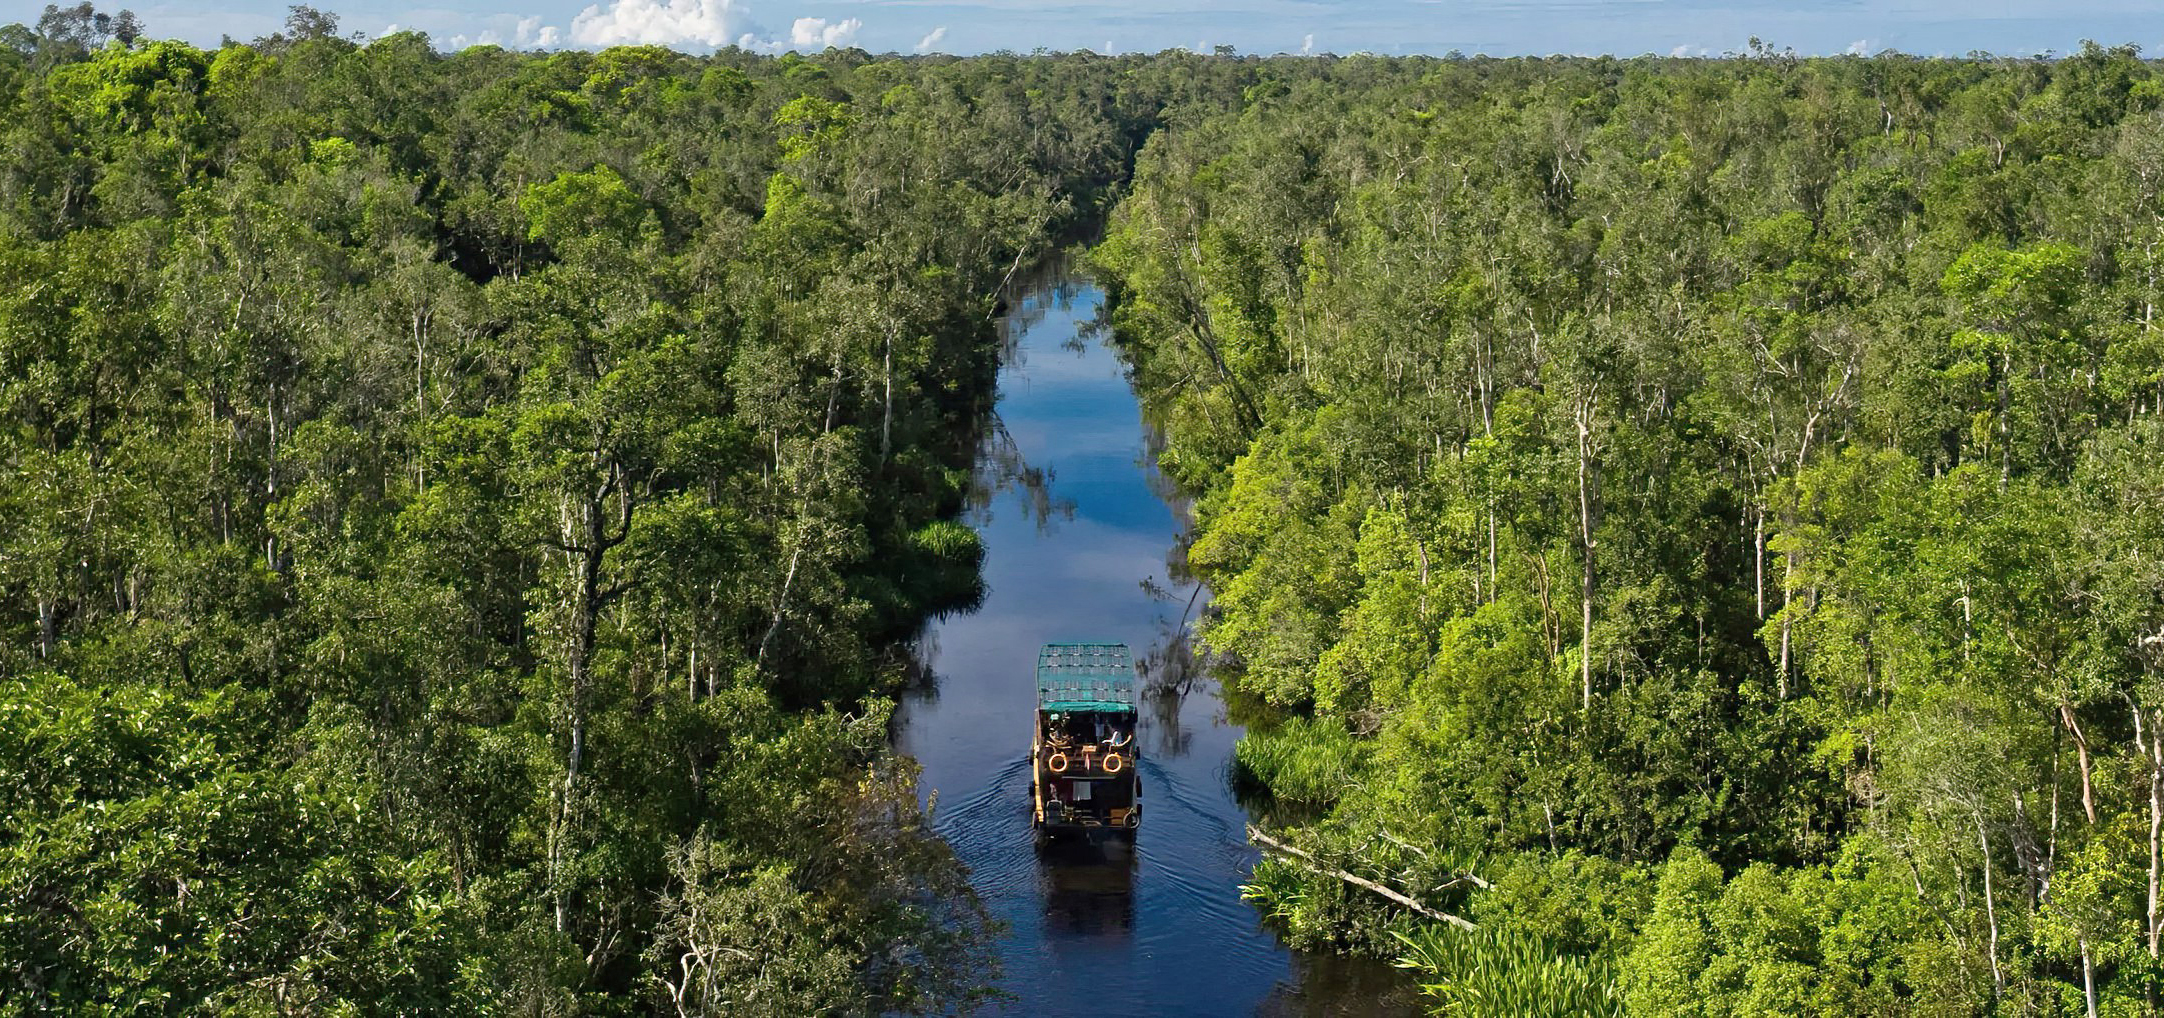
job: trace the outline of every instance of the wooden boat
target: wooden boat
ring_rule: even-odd
[[[1139,826],[1141,787],[1138,772],[1136,673],[1130,648],[1119,643],[1055,643],[1042,646],[1036,668],[1038,700],[1031,748],[1033,824],[1040,840],[1054,836],[1131,839]]]

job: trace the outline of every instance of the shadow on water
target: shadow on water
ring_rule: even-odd
[[[1085,278],[1057,268],[1016,287],[1000,329],[1004,348],[996,414],[983,435],[968,521],[982,536],[987,596],[975,612],[943,618],[927,629],[916,649],[926,678],[896,711],[895,742],[921,764],[920,788],[938,800],[933,822],[963,860],[989,912],[1001,921],[1002,1013],[1025,1015],[1409,1015],[1409,979],[1374,961],[1303,955],[1283,947],[1238,894],[1259,854],[1245,840],[1249,815],[1234,798],[1228,770],[1240,732],[1187,636],[1210,599],[1185,571],[1186,507],[1154,466],[1157,447],[1107,336],[1102,292]],[[1034,661],[1041,643],[1115,639],[1136,648],[1145,689],[1139,726],[1143,821],[1132,846],[1054,843],[1038,851],[1030,824],[1028,747],[1035,704]]]

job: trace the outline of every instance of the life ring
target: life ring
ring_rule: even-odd
[[[1110,752],[1104,757],[1102,765],[1106,773],[1111,774],[1119,773],[1125,764],[1122,758],[1117,752]]]
[[[1067,756],[1061,752],[1054,752],[1046,761],[1048,769],[1055,773],[1065,773],[1069,762]]]
[[[1125,826],[1131,829],[1138,827],[1139,819],[1139,804],[1129,810],[1126,814],[1123,821]]]

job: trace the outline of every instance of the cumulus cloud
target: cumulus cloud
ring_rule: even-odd
[[[831,24],[822,18],[804,17],[796,19],[791,30],[790,43],[796,47],[825,49],[831,47],[846,47],[852,43],[857,32],[863,26],[859,19],[852,18]]]
[[[1858,39],[1848,46],[1845,52],[1851,55],[1862,56],[1870,55],[1870,39]]]
[[[515,46],[520,49],[535,48],[553,48],[560,40],[560,30],[554,26],[544,25],[540,16],[530,16],[517,20],[513,37]]]
[[[603,47],[644,44],[684,47],[722,47],[730,45],[769,53],[791,48],[816,50],[852,46],[863,23],[854,17],[836,22],[814,17],[797,18],[786,35],[771,34],[751,20],[749,7],[740,0],[610,0],[587,7],[573,19],[568,34],[533,17],[517,20],[516,35],[518,45]],[[937,44],[945,37],[943,27],[925,38],[920,51]]]
[[[945,26],[939,26],[921,39],[914,49],[919,54],[930,52],[944,40],[947,30]]]
[[[1314,35],[1310,33],[1303,38],[1299,53],[1304,56],[1311,54],[1314,46]]]
[[[569,38],[575,43],[592,47],[636,44],[725,46],[733,42],[756,41],[757,27],[751,24],[744,9],[732,0],[613,0],[605,11],[599,4],[587,7],[573,19]],[[537,29],[537,38],[543,31],[555,38],[554,28]]]

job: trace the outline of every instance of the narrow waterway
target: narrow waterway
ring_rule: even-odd
[[[1001,332],[1005,347],[996,418],[977,467],[988,496],[970,520],[984,539],[989,596],[979,611],[944,621],[927,632],[922,655],[933,676],[927,688],[900,705],[897,743],[922,764],[922,790],[936,801],[936,825],[971,869],[974,884],[1004,929],[999,942],[1006,1013],[1033,1015],[1412,1015],[1407,979],[1379,963],[1291,952],[1277,941],[1238,892],[1255,858],[1227,777],[1238,729],[1207,679],[1146,701],[1141,718],[1143,821],[1133,848],[1034,850],[1029,826],[1027,757],[1034,698],[1033,667],[1039,645],[1059,641],[1124,640],[1140,657],[1160,654],[1206,601],[1207,593],[1174,578],[1182,521],[1177,500],[1155,470],[1139,408],[1099,321],[1104,295],[1086,278],[1057,267],[1015,287]]]

